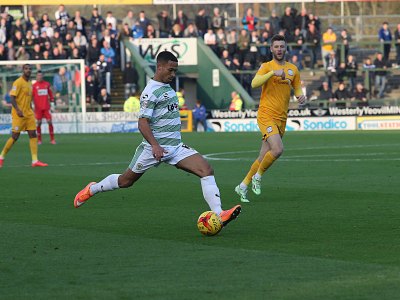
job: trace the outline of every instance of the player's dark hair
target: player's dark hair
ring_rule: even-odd
[[[27,66],[31,67],[31,65],[27,63],[23,65],[23,69],[26,65]]]
[[[271,41],[271,45],[276,41],[284,41],[286,44],[286,40],[284,36],[282,35],[276,34],[272,37]]]
[[[157,63],[168,63],[168,61],[178,62],[178,60],[171,52],[167,51],[164,51],[160,53],[159,54],[157,57]]]

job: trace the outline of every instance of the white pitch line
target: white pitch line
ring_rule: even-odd
[[[129,165],[129,162],[125,162],[95,162],[91,163],[73,164],[49,164],[48,168],[49,167],[66,167],[85,166],[92,166],[111,165],[118,165],[122,164]],[[12,165],[10,166],[4,165],[3,168],[14,168],[27,167],[31,167],[31,165]]]
[[[293,161],[302,162],[307,161],[322,162],[326,161],[335,162],[351,162],[374,161],[395,161],[400,160],[400,158],[365,158],[342,158],[345,157],[354,156],[358,157],[363,156],[391,155],[400,155],[400,152],[387,152],[389,153],[381,152],[375,153],[367,152],[369,153],[345,154],[341,153],[333,154],[319,154],[311,155],[313,154],[303,155],[286,155],[281,158],[280,161]],[[345,148],[348,149],[359,148],[378,147],[393,146],[393,148],[400,145],[400,144],[371,144],[369,145],[346,145],[313,147],[297,148],[291,148],[286,150],[285,152],[291,151],[308,150],[333,149],[341,149]],[[249,150],[245,151],[232,151],[228,152],[212,153],[204,155],[205,158],[209,160],[220,161],[253,161],[253,158],[249,158],[239,157],[235,158],[223,157],[217,157],[215,156],[227,155],[231,155],[249,153],[255,153],[260,151],[258,150]],[[337,159],[313,159],[319,157],[341,157]]]

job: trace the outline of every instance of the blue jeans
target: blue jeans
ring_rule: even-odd
[[[382,75],[375,75],[375,90],[378,91],[378,96],[379,98],[383,98],[385,90],[386,84],[386,76]]]

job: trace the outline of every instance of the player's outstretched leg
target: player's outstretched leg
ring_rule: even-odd
[[[239,205],[237,205],[232,208],[231,209],[222,211],[219,216],[220,216],[222,222],[224,227],[228,225],[228,223],[237,218],[241,211],[241,206]]]
[[[86,187],[76,194],[74,201],[74,206],[75,208],[79,208],[82,205],[89,199],[93,196],[92,192],[90,191],[90,187],[95,184],[97,183],[95,182],[90,182]]]

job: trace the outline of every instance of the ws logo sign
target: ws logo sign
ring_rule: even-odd
[[[197,65],[197,39],[193,38],[178,39],[170,38],[163,39],[159,38],[157,39],[137,39],[132,42],[138,49],[138,51],[142,57],[146,60],[151,63],[156,63],[156,58],[159,53],[166,50],[172,52],[178,59],[180,65]]]

